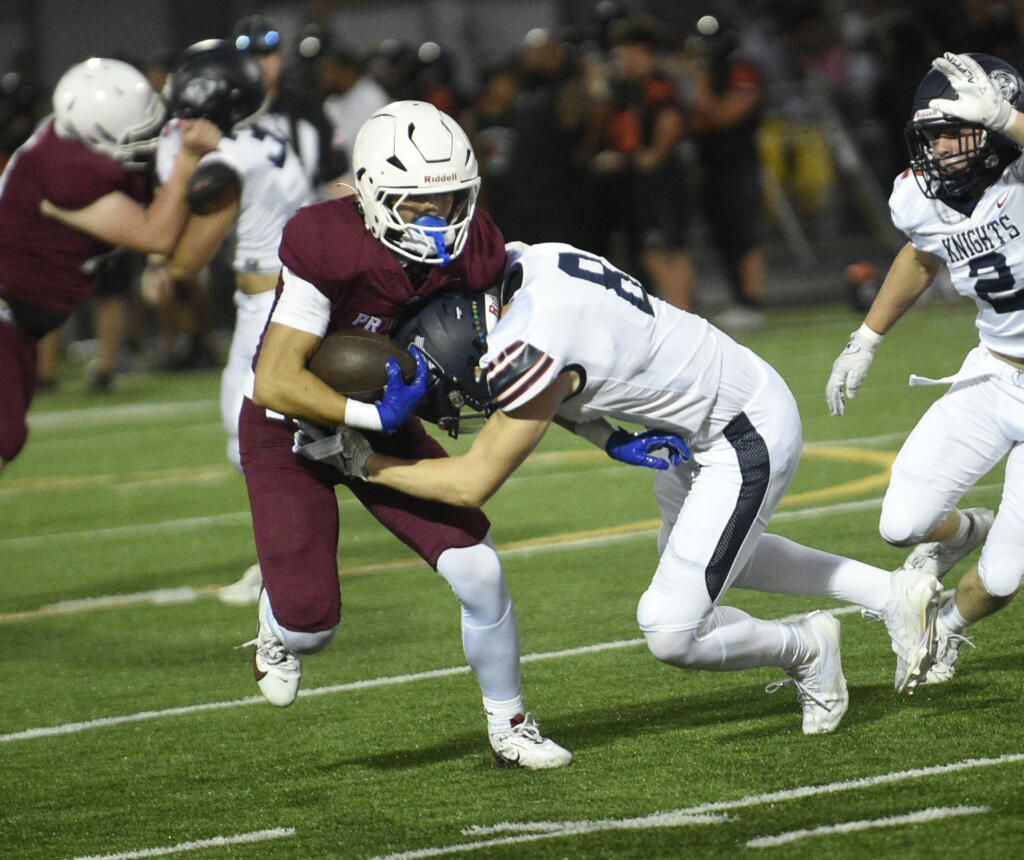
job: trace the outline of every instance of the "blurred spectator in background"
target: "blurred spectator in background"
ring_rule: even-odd
[[[332,195],[334,182],[348,170],[343,154],[332,147],[330,125],[324,115],[322,103],[318,95],[291,85],[285,70],[286,59],[280,30],[271,19],[258,15],[242,18],[235,26],[233,39],[237,49],[255,54],[263,73],[268,103],[267,113],[278,119],[279,132],[285,136],[301,159],[311,183],[321,198]]]
[[[325,47],[320,64],[320,87],[324,96],[323,112],[331,128],[332,148],[344,156],[345,172],[350,170],[353,143],[360,126],[379,109],[391,101],[388,94],[376,80],[366,73],[365,63],[354,51],[339,45]]]
[[[394,38],[388,38],[381,41],[371,53],[367,63],[367,71],[394,100],[409,100],[418,97],[414,91],[414,82],[418,65],[417,52],[411,45]]]
[[[710,237],[726,277],[734,306],[726,309],[714,321],[729,332],[758,327],[764,320],[759,309],[764,291],[765,263],[761,246],[760,227],[762,209],[761,172],[757,141],[762,102],[761,74],[758,66],[740,52],[738,31],[724,18],[706,15],[697,22],[697,39],[688,40],[691,78],[691,107],[701,168],[701,202]]]
[[[586,89],[572,45],[541,28],[530,31],[516,59],[493,66],[486,73],[483,94],[465,119],[465,126],[471,130],[485,182],[486,205],[508,239],[528,242],[549,241],[581,242],[586,236],[585,188],[587,164],[598,148],[601,130],[596,121],[595,106]]]
[[[685,245],[690,205],[684,166],[677,149],[686,132],[686,122],[676,95],[676,85],[660,68],[658,50],[666,38],[665,26],[652,16],[638,15],[617,21],[611,28],[612,49],[608,83],[611,110],[605,127],[604,148],[590,161],[598,199],[590,201],[590,210],[598,220],[598,249],[628,269],[643,269],[645,280],[659,297],[684,309],[692,308],[693,269]],[[626,244],[622,252],[616,252],[615,243],[621,237]]]
[[[456,84],[455,70],[456,61],[451,52],[435,41],[424,41],[415,52],[417,62],[412,83],[412,98],[430,103],[440,110],[456,117],[469,104],[469,99]]]

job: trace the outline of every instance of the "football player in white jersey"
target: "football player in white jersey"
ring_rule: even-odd
[[[841,665],[839,621],[830,612],[816,611],[794,623],[763,620],[720,602],[732,584],[777,593],[796,593],[852,600],[884,617],[898,657],[897,689],[912,690],[919,677],[938,590],[935,579],[916,571],[889,572],[763,532],[796,473],[802,446],[802,428],[796,402],[780,375],[766,362],[703,319],[648,295],[641,284],[602,258],[565,244],[508,245],[508,268],[501,303],[503,312],[491,331],[461,334],[459,328],[485,316],[473,307],[456,307],[435,326],[430,304],[404,336],[423,350],[443,390],[455,388],[470,405],[493,412],[465,455],[435,462],[402,460],[370,452],[365,440],[346,427],[341,465],[348,473],[413,495],[460,505],[482,504],[530,453],[554,419],[622,460],[620,446],[636,447],[635,435],[609,425],[608,418],[635,423],[688,444],[693,460],[648,458],[656,469],[655,492],[662,514],[659,566],[637,609],[638,622],[655,657],[677,667],[726,671],[777,665],[791,677],[774,685],[796,683],[805,734],[834,731],[848,707],[848,692]]]
[[[172,279],[195,277],[212,259],[233,229],[236,320],[227,362],[222,375],[220,400],[229,461],[241,472],[238,435],[238,417],[254,355],[272,305],[280,267],[278,248],[285,223],[302,206],[314,201],[313,190],[303,165],[278,125],[280,118],[263,115],[266,94],[257,60],[225,41],[208,40],[193,45],[180,55],[168,79],[166,95],[172,115],[177,118],[207,117],[221,128],[224,136],[217,150],[203,158],[190,191],[194,211],[167,266]],[[251,566],[239,581],[219,590],[218,597],[226,603],[256,603],[262,581],[258,565]],[[165,129],[157,150],[157,173],[163,178],[180,147],[180,135],[173,120]]]
[[[966,627],[1008,604],[1024,579],[1024,338],[1024,119],[1024,81],[1014,68],[989,54],[947,54],[935,60],[917,91],[907,134],[912,166],[896,179],[890,201],[892,220],[908,237],[860,328],[834,363],[826,393],[832,415],[842,415],[847,398],[855,397],[883,336],[924,292],[944,264],[958,293],[976,302],[979,342],[955,374],[936,381],[912,375],[910,384],[953,384],[919,421],[896,457],[880,520],[880,535],[892,545],[915,546],[902,567],[926,571],[939,579],[977,546],[984,544],[979,562],[960,579],[954,596],[942,605],[937,618],[934,664],[926,675],[926,683],[952,679]],[[963,494],[1008,454],[1004,490],[998,514],[983,508],[957,509]]]

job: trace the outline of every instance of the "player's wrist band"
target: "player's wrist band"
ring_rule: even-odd
[[[870,328],[866,323],[862,323],[855,335],[867,343],[872,350],[880,344],[884,336]]]
[[[349,398],[346,403],[344,421],[345,425],[361,430],[382,431],[382,424],[378,408],[373,404],[367,403]]]

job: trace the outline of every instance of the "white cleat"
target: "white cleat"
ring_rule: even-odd
[[[254,604],[258,601],[263,582],[260,568],[258,563],[251,566],[244,572],[239,580],[229,585],[219,588],[216,593],[218,599],[223,603],[231,605],[249,605]]]
[[[907,691],[909,695],[931,667],[935,657],[935,624],[942,589],[938,579],[929,573],[902,567],[893,572],[890,582],[889,599],[883,612],[883,618],[891,638],[892,648],[897,657],[894,685],[897,692]]]
[[[970,639],[964,635],[945,630],[942,625],[938,625],[937,634],[937,644],[934,662],[927,672],[921,683],[926,684],[934,684],[947,682],[955,676],[960,649],[965,644],[974,647]]]
[[[542,736],[537,722],[531,712],[517,716],[508,730],[491,733],[489,739],[493,754],[500,764],[531,769],[548,769],[568,766],[574,760],[571,753],[553,741]]]
[[[284,644],[271,633],[265,614],[266,600],[259,600],[257,637],[237,647],[255,646],[253,661],[253,673],[260,691],[271,704],[278,707],[287,707],[293,703],[297,696],[302,675],[302,664],[301,657],[288,649]]]
[[[769,684],[765,690],[771,693],[788,684],[795,685],[803,712],[802,730],[804,734],[829,733],[837,727],[848,709],[849,695],[841,664],[840,623],[836,617],[823,609],[811,613],[795,624],[801,628],[804,637],[814,650],[810,662],[787,672],[790,678]]]
[[[940,579],[958,563],[986,540],[995,516],[995,512],[987,508],[975,507],[962,511],[970,522],[968,534],[963,544],[958,546],[951,546],[948,541],[942,541],[917,544],[900,567],[904,569],[920,570]]]

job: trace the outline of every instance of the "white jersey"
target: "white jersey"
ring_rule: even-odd
[[[1024,359],[1024,184],[1024,159],[1024,154],[1005,169],[999,179],[986,189],[971,208],[960,211],[939,200],[927,199],[909,169],[896,178],[889,202],[893,224],[907,235],[914,247],[945,260],[953,286],[958,293],[974,301],[978,309],[976,323],[982,344],[999,353]]]
[[[216,150],[204,156],[201,163],[220,162],[226,164],[238,175],[242,188],[239,215],[235,230],[235,251],[233,265],[234,271],[273,274],[280,270],[278,250],[284,225],[298,208],[313,202],[313,193],[302,163],[278,127],[276,118],[264,116],[252,127],[237,131],[233,137],[224,137]],[[166,182],[181,146],[180,128],[173,120],[163,130],[157,152],[157,172],[161,182]]]
[[[565,369],[577,370],[582,380],[581,390],[559,406],[558,416],[580,423],[606,417],[679,433],[689,439],[706,438],[721,429],[722,423],[708,420],[724,382],[738,372],[748,379],[758,375],[750,365],[764,363],[701,317],[682,311],[648,294],[641,284],[600,257],[560,243],[526,246],[513,242],[507,248],[508,266],[522,269],[522,286],[487,338],[487,353],[480,359],[495,404],[506,412],[520,407],[542,392]]]

